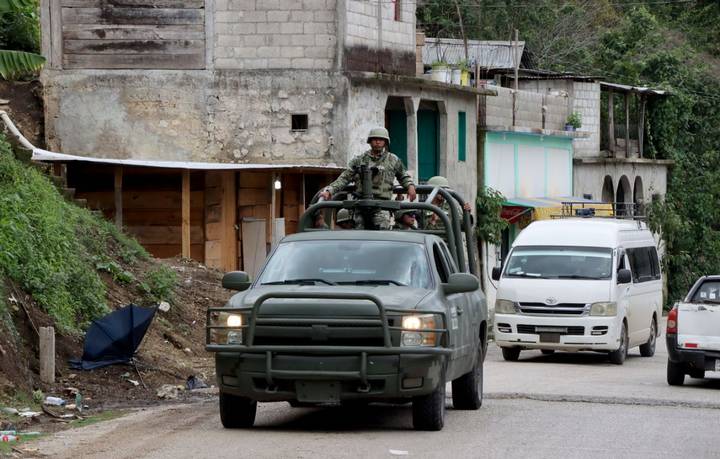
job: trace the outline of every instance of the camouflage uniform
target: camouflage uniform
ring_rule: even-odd
[[[393,226],[393,230],[414,230],[418,229],[414,226],[405,224],[402,220],[402,217],[404,214],[409,212],[413,213],[416,211],[409,210],[411,211],[403,210],[395,212],[395,225]]]
[[[354,180],[360,190],[362,185],[359,174],[360,166],[365,165],[373,169],[372,181],[373,199],[391,200],[395,177],[401,185],[406,188],[414,183],[401,161],[397,156],[386,150],[377,157],[372,155],[371,149],[361,155],[354,157],[349,163],[347,169],[343,171],[339,177],[325,189],[333,194],[341,190]],[[380,229],[390,229],[390,215],[388,211],[376,211],[373,215],[373,224]],[[356,228],[360,229],[364,227],[361,212],[355,212]]]

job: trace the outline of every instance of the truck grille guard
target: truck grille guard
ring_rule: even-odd
[[[260,295],[251,306],[207,308],[206,350],[210,352],[265,354],[265,377],[269,393],[277,389],[273,379],[291,379],[298,378],[314,380],[325,379],[360,380],[361,384],[359,391],[369,391],[367,368],[368,355],[435,355],[448,356],[454,351],[446,347],[411,347],[393,346],[390,331],[418,331],[389,325],[387,313],[395,313],[399,315],[420,314],[434,314],[442,317],[443,328],[424,329],[420,332],[440,334],[440,338],[447,337],[448,332],[446,312],[413,309],[387,308],[377,296],[363,293],[301,292],[282,291],[284,292],[270,292]],[[254,345],[255,335],[261,307],[270,299],[353,300],[372,302],[378,308],[378,319],[357,319],[367,324],[381,324],[383,337],[383,346],[338,346],[306,345],[302,346],[290,345]],[[272,368],[272,353],[304,355],[360,355],[360,371],[322,371],[278,370]],[[216,329],[221,330],[239,330],[248,331],[243,344],[210,344],[211,331]],[[232,327],[224,325],[211,325],[211,314],[219,312],[226,313],[250,313],[249,322],[238,327]],[[332,318],[293,318],[293,323],[332,323]],[[269,320],[281,323],[286,319],[274,318]]]

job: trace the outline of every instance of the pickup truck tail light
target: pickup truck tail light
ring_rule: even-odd
[[[677,334],[677,323],[678,311],[677,306],[674,306],[668,315],[666,334]]]

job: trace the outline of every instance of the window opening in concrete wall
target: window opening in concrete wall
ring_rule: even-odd
[[[466,113],[462,111],[458,112],[458,160],[463,162],[466,161],[466,141],[467,143],[466,134]]]
[[[616,196],[616,203],[617,207],[616,211],[617,215],[632,215],[632,201],[631,190],[629,180],[627,176],[623,175],[618,182],[618,186]]]
[[[394,16],[394,20],[397,21],[401,21],[401,12],[402,14],[401,7],[401,0],[392,0],[393,6]]]
[[[308,114],[291,114],[291,127],[292,131],[307,131],[308,127]]]
[[[642,178],[639,176],[637,176],[634,181],[633,194],[633,201],[636,212],[640,215],[644,215],[644,196]]]

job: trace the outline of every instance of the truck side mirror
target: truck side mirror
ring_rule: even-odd
[[[251,284],[249,276],[246,272],[240,271],[233,271],[225,274],[222,279],[222,287],[230,290],[243,291],[249,288]]]
[[[454,273],[449,276],[448,283],[442,284],[443,290],[446,295],[457,293],[473,292],[479,289],[479,281],[474,275],[467,273]]]
[[[491,276],[494,281],[498,281],[500,280],[502,268],[500,267],[494,267],[492,270],[492,272]]]
[[[620,284],[626,284],[631,282],[632,281],[632,277],[631,272],[629,269],[620,269],[617,273],[617,283]]]

